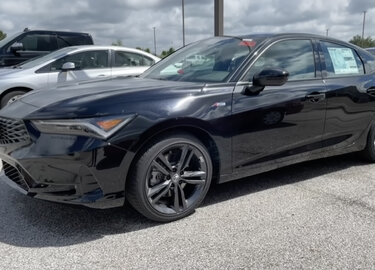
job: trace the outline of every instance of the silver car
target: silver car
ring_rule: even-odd
[[[52,89],[69,84],[85,81],[123,76],[132,76],[141,74],[151,65],[160,60],[158,57],[140,50],[116,46],[98,46],[91,45],[87,46],[81,46],[67,47],[51,53],[45,56],[25,62],[19,65],[6,68],[0,69],[0,102],[1,108],[12,102],[24,94],[32,90]]]
[[[367,51],[374,55],[375,55],[375,47],[370,47],[372,48],[366,48]]]

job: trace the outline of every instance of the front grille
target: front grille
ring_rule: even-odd
[[[0,144],[3,145],[17,143],[26,142],[29,140],[29,136],[25,126],[23,122],[21,121],[3,118],[0,118]]]
[[[29,188],[24,178],[17,168],[16,168],[4,161],[2,161],[3,165],[4,172],[7,177],[14,182],[23,189],[27,191]]]

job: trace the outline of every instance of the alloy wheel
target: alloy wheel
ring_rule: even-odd
[[[191,144],[185,143],[180,143],[165,148],[156,155],[149,166],[146,176],[146,194],[148,201],[152,208],[161,213],[169,215],[178,214],[187,211],[196,201],[200,199],[207,181],[208,171],[207,162],[203,154],[198,148]]]

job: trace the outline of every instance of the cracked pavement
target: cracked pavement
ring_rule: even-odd
[[[0,181],[0,269],[212,269],[375,269],[375,165],[360,161],[355,154],[304,163],[221,185],[213,186],[202,206],[190,217],[168,224],[160,224],[146,220],[129,207],[105,210],[96,210],[41,201],[23,196]]]

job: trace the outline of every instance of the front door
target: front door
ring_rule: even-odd
[[[57,45],[56,36],[52,34],[46,34],[31,32],[27,32],[20,36],[20,37],[15,43],[22,44],[23,49],[13,52],[10,47],[7,50],[8,53],[4,60],[6,66],[15,65],[36,57],[42,56],[47,54],[57,49]]]
[[[66,56],[57,60],[50,65],[49,82],[49,87],[68,85],[74,83],[107,78],[111,78],[111,69],[109,65],[109,57],[108,50],[97,50],[91,51],[81,52]],[[75,69],[73,70],[65,71],[61,70],[63,63],[71,62],[75,64]]]
[[[277,168],[277,162],[288,161],[293,158],[302,157],[313,151],[319,151],[322,145],[326,107],[325,88],[319,67],[318,72],[315,64],[318,60],[314,53],[313,43],[310,39],[304,40],[285,40],[275,43],[263,52],[254,63],[242,81],[251,81],[255,74],[266,68],[278,68],[288,71],[290,75],[287,83],[282,86],[265,87],[263,91],[253,96],[243,94],[243,86],[237,86],[233,95],[232,121],[233,127],[233,163],[234,171],[262,166],[267,162]]]

